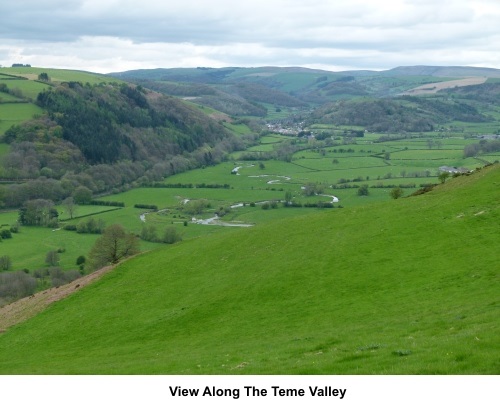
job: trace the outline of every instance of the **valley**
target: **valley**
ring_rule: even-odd
[[[17,322],[0,323],[0,373],[53,374],[467,374],[495,373],[500,365],[491,355],[498,342],[496,329],[498,277],[495,249],[498,242],[500,134],[500,83],[494,71],[490,77],[460,78],[457,68],[444,78],[435,70],[362,73],[285,68],[180,69],[128,72],[108,76],[30,67],[0,69],[0,154],[0,314],[36,302],[31,297],[49,296],[64,288],[73,294]],[[85,289],[82,281],[94,275],[92,255],[111,225],[118,225],[138,243],[131,257]],[[31,348],[21,351],[23,336],[31,336]],[[12,288],[14,278],[23,288]],[[51,79],[39,80],[43,72]],[[71,361],[63,353],[71,351]]]

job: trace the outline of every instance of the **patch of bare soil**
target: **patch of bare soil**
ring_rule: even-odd
[[[450,88],[468,86],[473,85],[482,84],[488,79],[485,77],[469,77],[469,78],[433,83],[432,83],[416,87],[405,92],[401,95],[415,95],[432,94],[436,93],[441,90]]]
[[[73,293],[88,285],[98,279],[104,274],[112,270],[116,266],[108,266],[91,273],[65,285],[48,289],[37,293],[28,297],[26,297],[0,308],[0,333],[4,332],[9,328],[34,316],[42,311],[54,302],[61,300]]]

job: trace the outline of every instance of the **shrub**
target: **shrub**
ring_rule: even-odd
[[[11,269],[12,265],[12,263],[10,257],[6,255],[0,257],[0,271],[6,271]]]
[[[4,229],[0,231],[0,237],[3,239],[8,239],[12,238],[12,235],[10,230]]]
[[[397,199],[401,197],[403,195],[403,191],[400,187],[396,187],[392,189],[391,190],[390,194],[393,199]]]
[[[163,237],[162,242],[169,244],[173,244],[182,240],[182,237],[175,227],[167,227],[165,230]]]
[[[46,254],[45,263],[49,265],[49,266],[53,266],[57,265],[60,259],[59,256],[58,252],[55,250],[51,250],[53,251],[50,251]]]
[[[105,222],[101,219],[96,220],[92,217],[84,221],[79,222],[76,228],[76,233],[80,233],[101,234],[103,231],[105,227]]]
[[[159,208],[155,205],[145,204],[135,204],[134,207],[136,208],[149,209],[153,210],[157,210]]]
[[[357,191],[357,195],[360,196],[367,196],[369,193],[368,185],[364,184],[365,185],[360,186]]]
[[[141,230],[140,238],[146,241],[153,242],[158,242],[157,230],[155,226],[151,224],[143,225],[143,226]]]

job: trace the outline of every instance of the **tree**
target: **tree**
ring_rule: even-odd
[[[73,193],[74,202],[77,204],[89,204],[92,199],[92,191],[88,188],[84,186],[78,186]]]
[[[365,185],[360,186],[357,191],[357,195],[360,196],[367,196],[369,193],[368,185],[364,184]]]
[[[403,195],[403,191],[400,187],[396,187],[392,189],[391,188],[390,195],[393,199],[397,199],[401,197]]]
[[[58,252],[55,250],[51,250],[53,251],[50,251],[46,254],[45,263],[50,266],[57,266],[60,260]]]
[[[62,203],[66,209],[68,214],[70,217],[70,219],[72,219],[76,212],[77,206],[73,197],[71,196],[69,197],[67,197]]]
[[[31,200],[26,201],[19,211],[19,223],[24,225],[47,226],[53,226],[57,225],[58,211],[54,208],[54,204],[51,200],[39,199]]]
[[[89,258],[90,268],[94,270],[111,264],[115,264],[124,258],[135,254],[139,252],[139,245],[138,238],[133,234],[127,232],[120,224],[113,224],[104,229],[102,236],[97,239],[89,254]]]
[[[286,205],[290,205],[292,201],[292,192],[289,190],[288,189],[285,193],[285,203]]]
[[[303,194],[307,196],[311,196],[322,193],[323,192],[323,188],[322,184],[309,182],[305,184],[302,188],[303,192]]]
[[[44,72],[43,72],[38,75],[38,80],[44,81],[48,81],[50,80],[48,74]]]
[[[446,172],[441,172],[438,176],[438,178],[442,184],[445,183],[446,179],[450,176],[450,173],[445,171]]]
[[[164,235],[162,241],[165,243],[169,244],[173,244],[182,240],[182,237],[175,227],[170,226],[165,229]]]
[[[78,268],[81,270],[83,270],[86,260],[85,256],[81,255],[77,258],[76,263],[76,265],[80,267]]]
[[[156,227],[152,224],[144,224],[141,230],[140,238],[147,241],[152,242],[158,242],[157,231]]]
[[[12,238],[12,234],[10,230],[6,229],[2,229],[4,230],[0,230],[0,239],[8,239]]]
[[[0,257],[0,271],[6,271],[11,269],[12,268],[12,264],[11,259],[9,256],[5,255]]]

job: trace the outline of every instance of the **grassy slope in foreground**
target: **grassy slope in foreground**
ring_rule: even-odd
[[[125,263],[96,283],[55,304],[34,318],[0,335],[0,373],[100,373],[226,374],[499,374],[500,368],[498,357],[500,304],[499,297],[498,246],[500,167],[495,165],[470,176],[452,179],[426,195],[374,204],[367,208],[339,209],[299,218],[189,241],[140,256]]]

